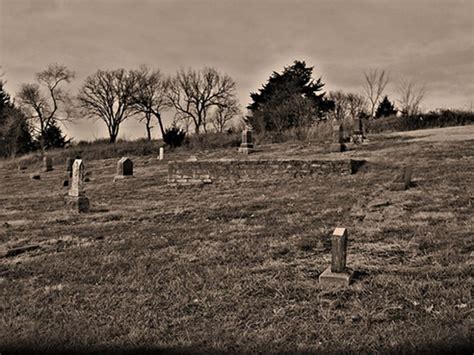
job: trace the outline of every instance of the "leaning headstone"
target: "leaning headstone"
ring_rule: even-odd
[[[160,147],[159,151],[159,155],[158,159],[161,160],[165,159],[164,158],[164,147]]]
[[[53,162],[51,157],[49,156],[45,156],[43,159],[43,171],[45,172],[52,171],[53,169]]]
[[[347,230],[344,228],[336,228],[333,233],[331,241],[332,243],[332,259],[331,264],[319,277],[319,281],[322,286],[349,286],[351,280],[354,273],[346,267],[347,249]]]
[[[73,164],[71,186],[65,201],[66,205],[72,209],[79,212],[87,212],[89,209],[89,199],[85,196],[84,185],[84,179],[85,171],[83,161],[79,159],[76,159]]]
[[[248,154],[254,151],[253,136],[253,132],[250,128],[246,128],[246,129],[242,131],[242,141],[240,146],[238,150],[239,152],[244,154]]]
[[[401,171],[392,182],[390,186],[390,190],[395,191],[403,191],[408,189],[411,185],[411,180],[413,167],[410,165],[406,165],[408,166],[403,166]]]
[[[131,159],[127,157],[123,157],[118,161],[117,166],[117,174],[114,178],[114,181],[121,179],[125,179],[128,178],[133,177],[133,163]]]

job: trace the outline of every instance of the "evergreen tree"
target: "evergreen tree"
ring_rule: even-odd
[[[320,78],[315,81],[312,78],[313,67],[307,67],[304,61],[295,61],[291,66],[285,67],[282,73],[273,72],[268,81],[257,93],[251,93],[252,102],[247,108],[251,111],[251,116],[247,118],[249,124],[253,126],[255,130],[259,132],[266,131],[273,131],[280,132],[289,128],[309,124],[318,119],[322,118],[325,112],[329,111],[334,105],[332,101],[325,98],[325,93],[321,91],[324,86]]]
[[[4,84],[0,79],[0,156],[5,157],[14,156],[18,154],[23,154],[31,151],[34,147],[26,117],[21,110],[12,103],[8,94],[4,89]]]
[[[397,112],[392,101],[391,103],[386,95],[377,108],[375,117],[378,118],[383,117],[387,117],[393,115],[395,115]]]
[[[66,135],[63,135],[62,131],[56,122],[52,122],[47,128],[42,137],[43,139],[45,149],[46,148],[62,148],[66,146],[70,141],[70,139],[66,139]],[[37,141],[41,141],[41,136],[38,134]]]

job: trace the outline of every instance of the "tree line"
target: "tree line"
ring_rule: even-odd
[[[155,121],[163,138],[183,137],[192,127],[196,135],[213,131],[224,132],[238,116],[258,133],[272,132],[277,134],[293,127],[309,126],[324,120],[342,120],[346,118],[391,116],[396,113],[395,104],[382,94],[391,80],[385,70],[370,70],[364,73],[363,93],[349,93],[341,91],[325,92],[322,78],[313,79],[313,67],[308,67],[304,61],[295,61],[280,72],[273,72],[259,91],[250,95],[252,102],[247,106],[248,114],[243,116],[236,94],[236,83],[231,77],[212,68],[178,70],[175,75],[166,76],[158,69],[142,66],[137,69],[98,70],[87,77],[76,95],[71,95],[65,88],[75,77],[75,73],[63,65],[52,64],[36,75],[35,82],[22,84],[14,100],[4,91],[4,81],[0,79],[0,155],[5,156],[18,154],[37,149],[45,150],[51,147],[64,147],[69,142],[61,131],[59,123],[75,120],[83,116],[98,119],[105,123],[111,144],[117,140],[121,124],[131,117],[135,117],[145,125],[147,139],[151,141],[153,125]],[[420,111],[420,104],[425,92],[423,87],[417,86],[412,80],[399,85],[399,110],[405,115],[414,115]],[[171,110],[174,114],[171,126],[166,129],[163,121],[163,112]]]

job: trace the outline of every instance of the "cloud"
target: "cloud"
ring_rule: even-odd
[[[21,82],[34,80],[34,73],[44,68],[51,62],[61,62],[77,72],[77,79],[70,87],[76,91],[85,77],[100,68],[136,67],[142,63],[159,68],[166,73],[172,73],[178,68],[212,66],[230,75],[237,81],[239,98],[244,106],[249,103],[249,93],[257,91],[274,70],[280,71],[296,59],[305,60],[308,65],[315,66],[314,73],[316,77],[322,77],[327,90],[343,89],[360,92],[363,71],[369,68],[383,68],[390,71],[394,79],[401,77],[416,77],[426,82],[430,89],[426,101],[429,107],[461,105],[473,99],[473,49],[474,43],[473,2],[432,0],[402,1],[369,0],[363,1],[221,0],[164,0],[160,1],[144,0],[0,0],[0,61],[8,80],[7,89],[16,92]],[[130,122],[127,133],[130,137],[143,136],[142,128]],[[85,129],[79,131],[80,137],[87,136]],[[76,128],[69,128],[74,135]]]

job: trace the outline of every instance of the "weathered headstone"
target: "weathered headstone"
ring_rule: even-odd
[[[319,277],[320,284],[324,286],[349,286],[353,274],[350,270],[346,268],[347,246],[347,230],[344,228],[336,228],[333,233],[331,240],[332,244],[332,259],[331,264]]]
[[[83,161],[79,159],[76,159],[73,164],[71,186],[65,201],[68,206],[75,210],[79,212],[87,212],[89,209],[89,199],[85,196],[84,185],[84,179],[85,171]]]
[[[242,141],[240,146],[238,150],[240,153],[247,154],[251,153],[254,149],[253,138],[253,132],[250,128],[246,128],[246,129],[242,131]]]
[[[133,163],[131,159],[127,157],[123,157],[118,161],[117,166],[117,174],[114,178],[114,181],[121,179],[125,179],[128,178],[133,177]]]
[[[403,166],[401,171],[396,177],[390,186],[390,190],[395,191],[400,191],[407,190],[411,185],[411,180],[413,167],[410,165],[406,165],[408,166]]]
[[[45,172],[52,171],[53,169],[53,162],[51,157],[49,156],[45,156],[43,159],[43,171]]]
[[[159,158],[157,159],[161,160],[164,160],[164,147],[160,147],[159,152]]]

